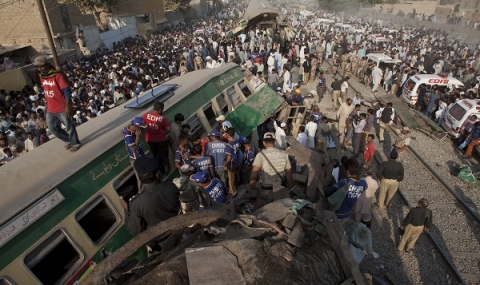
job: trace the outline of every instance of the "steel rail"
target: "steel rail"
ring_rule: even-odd
[[[461,206],[461,208],[469,214],[480,224],[480,218],[479,214],[468,206],[458,195],[446,182],[423,158],[423,157],[410,146],[408,148],[410,151],[424,166],[442,185],[455,199]],[[448,255],[446,251],[441,247],[430,232],[426,232],[427,236],[437,251],[457,280],[463,285],[467,285],[467,284],[455,265],[451,260]],[[397,191],[401,198],[410,209],[414,207],[408,200],[399,187]],[[375,154],[375,160],[380,164],[384,161]],[[355,91],[356,93],[359,92],[356,88],[349,84],[349,88]],[[328,60],[324,60],[330,67],[334,67]]]

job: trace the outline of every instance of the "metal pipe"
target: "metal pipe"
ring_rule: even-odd
[[[36,0],[37,4],[40,14],[45,31],[48,41],[50,50],[51,50],[56,70],[60,70],[60,68],[61,68],[58,57],[52,34],[49,23],[48,24],[47,16],[45,10],[44,3],[43,5],[43,0]]]

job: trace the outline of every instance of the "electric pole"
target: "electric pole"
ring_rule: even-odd
[[[61,67],[59,61],[55,45],[50,27],[47,18],[44,5],[43,0],[36,0],[44,27],[47,37],[49,45],[50,50],[51,50],[55,66],[58,71]]]

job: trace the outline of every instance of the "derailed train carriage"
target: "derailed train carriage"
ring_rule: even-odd
[[[296,32],[289,24],[284,13],[281,11],[272,7],[267,1],[250,1],[242,19],[239,22],[236,28],[228,32],[227,36],[234,36],[239,34],[243,31],[249,31],[247,30],[258,28],[262,30],[268,30],[272,36],[278,33],[283,43],[284,42],[291,41],[295,36]]]

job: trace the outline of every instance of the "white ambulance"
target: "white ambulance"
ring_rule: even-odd
[[[416,74],[408,79],[403,89],[401,98],[409,105],[414,105],[417,101],[417,90],[421,84],[425,84],[427,87],[427,93],[431,90],[434,85],[441,87],[448,87],[450,90],[465,86],[462,82],[455,78],[451,77],[442,77],[438,75],[430,74]]]
[[[450,106],[447,110],[441,122],[441,126],[452,136],[458,138],[460,135],[460,130],[464,122],[469,119],[473,115],[477,115],[477,122],[480,118],[480,100],[463,99],[458,101]]]
[[[369,64],[372,62],[374,62],[377,67],[380,67],[381,63],[386,64],[384,65],[389,65],[391,69],[395,64],[402,62],[400,61],[402,60],[397,60],[392,58],[389,56],[382,53],[370,53],[366,55],[367,59],[367,64]]]

